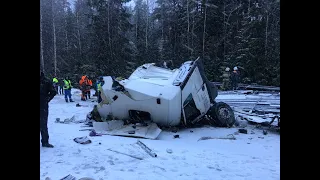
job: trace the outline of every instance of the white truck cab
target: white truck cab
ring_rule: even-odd
[[[161,126],[191,125],[203,119],[206,115],[216,124],[220,126],[231,126],[235,122],[233,111],[227,104],[213,101],[217,95],[217,89],[212,83],[208,81],[204,73],[203,66],[199,58],[194,61],[188,61],[182,64],[179,69],[170,69],[159,67],[152,63],[145,64],[140,66],[131,74],[129,78],[117,81],[112,76],[103,76],[105,83],[102,87],[101,96],[102,100],[96,107],[103,121],[110,119],[142,121],[151,121]]]

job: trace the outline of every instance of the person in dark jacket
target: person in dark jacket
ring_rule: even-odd
[[[232,74],[231,72],[231,76],[230,79],[231,77],[231,82],[232,90],[237,90],[238,88],[238,84],[240,80],[240,74],[237,67],[234,67]]]
[[[64,82],[62,78],[59,80],[59,94],[62,95],[64,94],[64,88],[63,90]]]
[[[230,82],[230,68],[228,67],[226,67],[225,71],[224,71],[222,76],[223,80],[222,86],[221,89],[225,91],[228,90],[229,90]]]
[[[55,90],[52,82],[44,76],[44,73],[40,71],[40,131],[42,139],[41,140],[42,146],[45,147],[53,148],[53,145],[49,144],[49,136],[47,124],[48,120],[48,111],[49,107],[48,103],[52,100],[57,93]]]

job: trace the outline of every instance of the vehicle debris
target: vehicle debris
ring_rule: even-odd
[[[111,149],[107,149],[107,150],[120,154],[128,156],[139,160],[143,160],[143,158],[134,156],[129,154],[124,153],[114,150]]]
[[[208,137],[210,136],[205,137],[201,137],[198,141],[202,140],[215,139],[223,139],[236,140],[235,136],[232,134],[230,134],[225,137]]]
[[[76,143],[83,144],[90,144],[92,141],[86,136],[82,137],[78,137],[73,139]]]
[[[240,128],[240,123],[245,121],[252,125],[260,125],[256,128],[260,128],[265,127],[269,130],[275,130],[280,133],[280,95],[272,92],[268,92],[258,93],[247,95],[240,95],[236,98],[231,98],[223,95],[228,95],[228,92],[223,92],[222,95],[217,98],[216,97],[216,101],[222,101],[230,105],[234,112],[235,116],[239,123]]]
[[[76,107],[90,107],[87,105],[81,105],[78,103],[77,102]]]
[[[152,157],[157,157],[157,154],[152,151],[152,150],[139,140],[138,139],[137,143],[140,147]]]
[[[74,176],[70,174],[66,176],[59,180],[76,180],[76,176],[75,178]]]
[[[263,134],[266,135],[269,133],[265,130],[263,130]]]
[[[173,152],[172,149],[166,149],[166,152],[170,154]]]
[[[97,133],[94,129],[90,131],[92,132],[89,133],[89,136],[98,136],[107,135],[102,133]]]
[[[155,139],[158,137],[162,130],[154,123],[147,123],[147,127],[146,125],[137,123],[134,127],[132,124],[124,125],[123,121],[119,120],[110,120],[112,121],[102,122],[93,122],[93,129],[98,133],[104,134],[107,135],[119,136],[132,137],[142,138],[151,139]]]
[[[239,134],[240,133],[247,134],[247,129],[238,129]]]

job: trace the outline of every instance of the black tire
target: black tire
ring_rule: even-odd
[[[210,109],[207,114],[209,117],[210,115],[210,120],[216,125],[220,127],[232,127],[235,123],[235,116],[233,111],[231,107],[227,104],[223,102],[216,102]]]

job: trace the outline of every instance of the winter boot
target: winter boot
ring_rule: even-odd
[[[68,102],[68,99],[66,97],[65,101]]]
[[[74,102],[71,98],[70,101],[70,102]]]
[[[53,145],[48,143],[44,143],[43,145],[42,143],[42,147],[53,148],[54,146]]]

